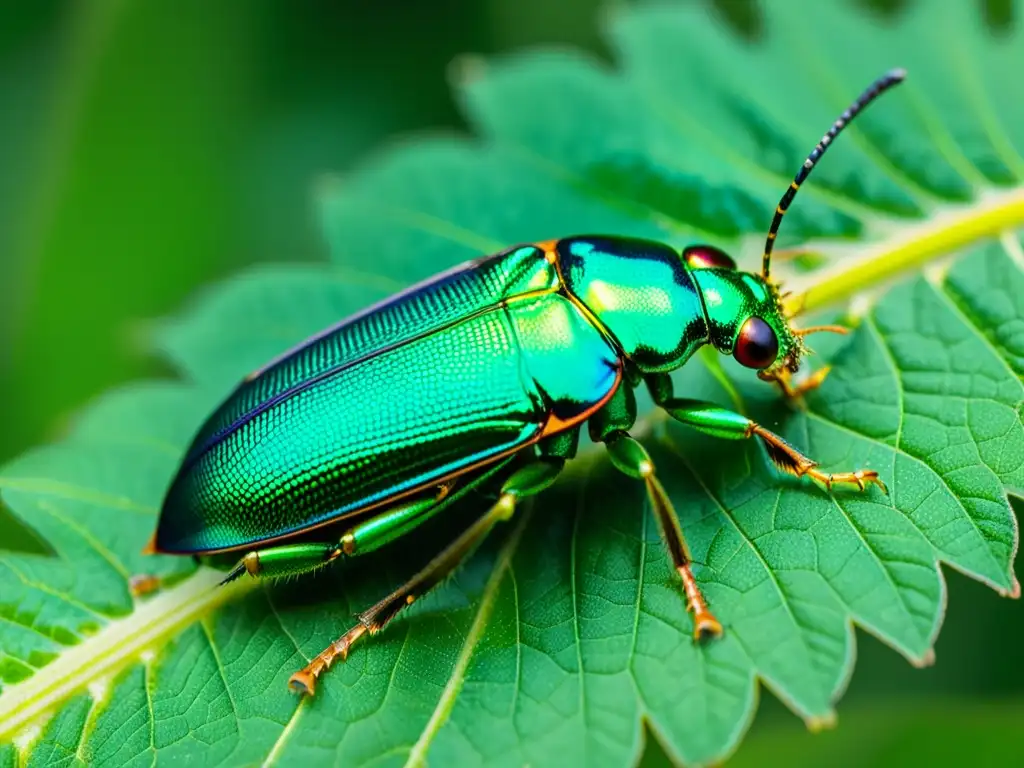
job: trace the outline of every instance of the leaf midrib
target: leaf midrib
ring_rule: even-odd
[[[789,282],[796,294],[785,303],[791,314],[798,314],[834,305],[940,257],[950,254],[979,241],[1000,236],[1004,233],[1024,226],[1024,187],[1016,187],[1009,190],[991,191],[987,197],[968,206],[955,206],[926,220],[894,229],[893,236],[868,247],[866,255],[851,262],[837,262],[836,267],[804,277],[796,277]]]
[[[91,682],[107,674],[115,674],[138,659],[149,649],[161,646],[164,638],[178,634],[183,629],[229,600],[252,588],[256,583],[245,579],[223,587],[217,586],[222,576],[218,571],[203,568],[178,585],[144,603],[133,613],[125,618],[112,621],[95,635],[64,652],[37,674],[4,690],[0,698],[0,741],[12,738],[41,715],[49,711]]]

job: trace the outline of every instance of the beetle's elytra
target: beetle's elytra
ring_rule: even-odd
[[[651,241],[609,236],[574,237],[517,246],[453,269],[337,324],[252,373],[201,427],[168,490],[155,534],[147,550],[221,560],[224,552],[235,563],[224,582],[244,575],[275,577],[309,572],[334,560],[369,552],[407,533],[487,480],[502,484],[498,501],[419,573],[359,616],[357,624],[289,680],[293,690],[313,694],[317,678],[363,634],[377,632],[403,608],[444,579],[497,522],[511,517],[519,500],[546,489],[576,452],[583,424],[594,440],[604,443],[616,468],[645,484],[664,540],[681,581],[698,640],[723,633],[691,572],[691,557],[677,517],[645,449],[628,434],[637,416],[633,389],[644,382],[658,405],[679,421],[707,434],[730,439],[759,438],[778,468],[826,484],[884,485],[869,469],[830,474],[759,424],[717,405],[676,396],[668,373],[684,365],[699,347],[709,344],[795,397],[822,382],[823,370],[796,387],[789,378],[799,368],[805,334],[836,327],[793,328],[769,274],[771,251],[780,222],[799,187],[835,137],[869,102],[904,78],[898,69],[880,78],[845,111],[816,146],[779,203],[768,233],[761,274],[738,271],[730,257],[712,246],[692,246],[679,251]]]

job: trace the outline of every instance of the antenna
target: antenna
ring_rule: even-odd
[[[768,280],[771,254],[781,221],[801,185],[824,154],[831,143],[853,118],[885,91],[903,81],[906,75],[905,69],[893,69],[878,79],[861,94],[837,119],[810,153],[781,199],[776,209],[767,237],[763,256],[762,277]]]

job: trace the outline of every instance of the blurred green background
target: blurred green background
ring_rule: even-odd
[[[445,78],[449,61],[463,52],[487,54],[538,44],[572,44],[602,55],[598,0],[393,0],[386,4],[360,0],[219,0],[57,2],[38,0],[0,5],[0,414],[0,462],[59,434],[65,419],[102,390],[160,370],[139,351],[146,320],[178,309],[197,287],[255,262],[317,260],[326,257],[314,220],[313,190],[320,174],[341,172],[398,133],[463,127]],[[736,765],[1024,764],[1024,665],[1016,656],[1024,638],[1024,609],[955,573],[949,573],[950,609],[937,648],[938,666],[918,671],[871,637],[858,633],[858,666],[840,709],[839,730],[813,736],[783,706],[765,694],[753,731],[731,762]],[[708,1],[744,34],[756,40],[759,15],[754,2]],[[41,546],[0,507],[0,546],[32,550]],[[1009,1],[978,3],[994,28],[1014,23]],[[861,0],[874,13],[898,13],[905,2]],[[643,762],[650,767],[669,763],[654,745]]]

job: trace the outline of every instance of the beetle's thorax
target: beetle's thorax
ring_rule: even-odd
[[[708,327],[698,287],[674,250],[653,241],[615,237],[578,237],[562,239],[553,244],[562,282],[566,290],[612,338],[621,351],[643,373],[673,370],[684,364],[698,347],[708,341]]]

